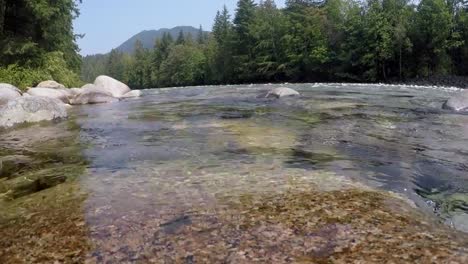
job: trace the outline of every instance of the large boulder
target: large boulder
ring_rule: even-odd
[[[444,109],[451,110],[459,112],[467,112],[468,110],[468,90],[465,90],[460,93],[452,97],[448,100],[446,102],[443,106]]]
[[[270,91],[268,93],[266,96],[268,98],[278,98],[296,96],[300,96],[300,94],[296,91],[290,88],[282,87],[278,88],[277,88]]]
[[[98,76],[95,81],[94,84],[96,87],[101,88],[106,91],[110,93],[113,97],[119,98],[123,96],[125,94],[131,91],[131,89],[125,84],[108,76]]]
[[[92,89],[96,87],[94,84],[89,84],[89,83],[84,85],[80,88],[83,90],[88,89]]]
[[[6,104],[8,101],[13,100],[19,97],[21,97],[21,92],[19,89],[12,85],[3,83],[0,83],[0,105]]]
[[[44,97],[31,96],[29,97],[21,97],[8,102],[7,104],[0,108],[0,127],[11,127],[17,124],[28,122],[36,122],[48,120],[53,120],[59,118],[66,118],[67,116],[66,106],[60,101],[56,99]]]
[[[83,91],[83,89],[79,88],[72,88],[68,89],[72,96],[76,96],[82,93]]]
[[[44,81],[38,84],[36,87],[43,88],[60,89],[66,88],[65,86],[55,81],[51,80],[46,80],[48,81]]]
[[[85,84],[81,89],[81,93],[87,93],[92,92],[106,94],[110,96],[113,96],[113,94],[106,89],[102,87],[99,87],[93,84]]]
[[[140,97],[141,95],[141,91],[139,90],[133,90],[123,95],[121,98],[129,98]]]
[[[38,96],[51,98],[60,100],[64,103],[69,103],[69,98],[73,96],[71,92],[66,89],[62,89],[42,88],[30,88],[26,93],[32,96]]]
[[[77,96],[70,100],[70,104],[75,105],[93,104],[110,103],[118,102],[120,100],[108,94],[99,92],[97,91],[87,91],[82,93],[77,95]]]

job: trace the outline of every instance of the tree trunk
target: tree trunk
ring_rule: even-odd
[[[402,80],[402,48],[400,44],[399,49],[399,79],[401,83]]]
[[[3,35],[5,19],[6,7],[6,0],[0,0],[0,36]]]
[[[386,73],[385,63],[382,63],[382,68],[383,78],[385,82],[387,80]]]

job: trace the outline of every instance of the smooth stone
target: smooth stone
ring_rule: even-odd
[[[3,178],[8,178],[15,174],[19,172],[23,169],[28,167],[29,165],[33,163],[33,160],[29,157],[22,155],[12,155],[10,156],[0,157],[0,179]]]
[[[41,88],[61,89],[66,88],[67,87],[55,81],[51,80],[46,80],[48,81],[44,81],[38,84],[36,87]]]
[[[26,196],[30,194],[54,187],[67,181],[67,179],[72,178],[81,170],[81,167],[76,165],[61,165],[63,166],[35,170],[12,179],[5,181],[0,181],[0,196],[8,200],[15,199]]]
[[[455,95],[454,96],[447,100],[443,106],[444,109],[451,110],[459,112],[463,112],[468,111],[468,90],[465,90]]]
[[[278,98],[295,96],[300,96],[300,93],[290,88],[284,87],[279,87],[281,88],[277,88],[270,91],[268,93],[266,96],[266,98],[273,98],[271,97]]]
[[[10,84],[2,83],[0,83],[0,105],[6,104],[8,101],[13,100],[19,97],[21,97],[21,91],[16,87]]]
[[[69,103],[69,98],[73,96],[70,92],[65,89],[61,89],[43,88],[30,88],[26,93],[32,96],[38,96],[51,98],[60,100],[64,103]]]
[[[17,124],[28,122],[48,121],[60,118],[67,118],[67,113],[65,105],[61,101],[52,98],[35,96],[31,96],[29,97],[20,97],[14,100],[10,101],[0,109],[0,127],[11,127]]]
[[[79,88],[70,88],[69,90],[72,95],[75,96],[81,94],[83,91],[83,89]]]
[[[89,83],[84,85],[80,88],[83,90],[89,88],[93,88],[96,86],[93,84],[89,84]]]
[[[113,97],[108,94],[104,93],[89,91],[78,95],[74,98],[69,101],[73,105],[96,104],[107,103],[114,103],[119,101],[119,99]]]
[[[461,231],[466,232],[468,232],[468,214],[464,213],[460,213],[452,217],[451,221],[454,228]]]
[[[102,75],[97,77],[94,83],[95,86],[101,88],[110,93],[114,97],[119,98],[132,90],[125,84],[119,81],[108,76],[106,76]]]
[[[140,97],[142,93],[141,92],[140,90],[133,90],[123,95],[121,98],[129,98]]]
[[[105,89],[101,87],[99,87],[93,84],[85,84],[81,89],[81,93],[79,94],[89,93],[91,92],[105,94],[113,97],[112,93]]]

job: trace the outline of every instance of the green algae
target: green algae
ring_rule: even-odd
[[[3,146],[4,152],[8,155],[1,155],[0,160],[3,165],[1,170],[0,193],[0,198],[9,200],[14,199],[50,188],[63,183],[68,180],[73,180],[84,173],[88,163],[83,155],[84,146],[79,139],[79,132],[80,128],[73,119],[53,126],[35,125],[30,125],[23,128],[19,128],[3,133],[1,142]]]
[[[83,263],[91,246],[88,236],[88,231],[86,226],[83,212],[86,195],[76,183],[68,182],[49,189],[7,202],[0,200],[0,261],[5,264],[14,263]]]

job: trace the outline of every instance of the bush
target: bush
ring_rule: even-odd
[[[0,67],[0,82],[5,83],[9,83],[25,91],[27,87],[34,87],[39,83],[46,80],[54,80],[65,85],[67,87],[78,87],[82,84],[77,74],[68,69],[65,61],[61,52],[53,52],[47,54],[44,58],[41,67],[36,68],[20,66],[13,64],[6,67]]]

